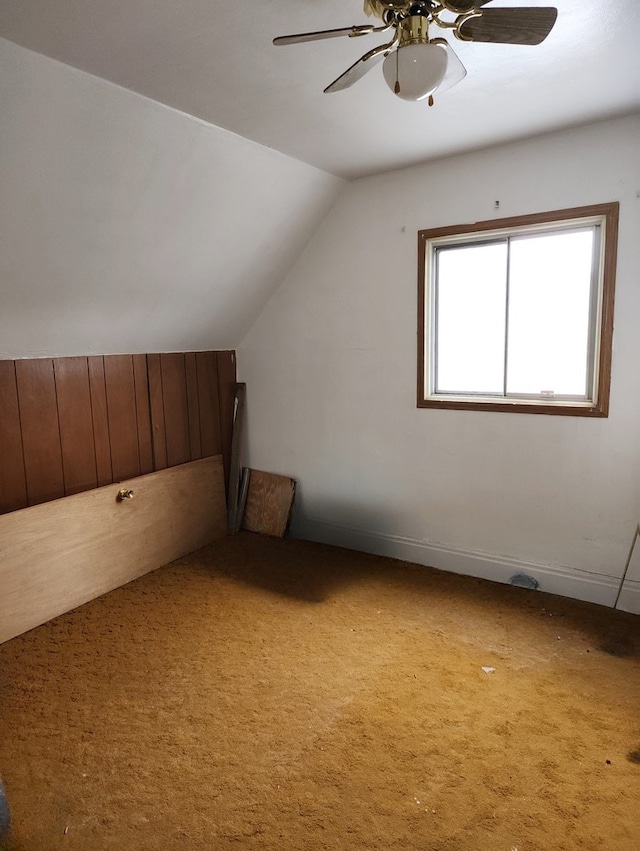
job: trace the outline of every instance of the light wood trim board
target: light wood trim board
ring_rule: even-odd
[[[222,456],[217,455],[0,516],[0,643],[18,635],[192,551],[226,535],[227,525]],[[118,501],[117,496],[121,486],[134,491],[133,499]]]

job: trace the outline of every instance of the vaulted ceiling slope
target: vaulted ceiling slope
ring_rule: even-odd
[[[633,112],[640,107],[640,52],[637,47],[640,18],[639,0],[493,0],[490,6],[557,6],[559,18],[548,38],[539,46],[469,44],[452,39],[448,31],[434,32],[449,39],[469,73],[463,82],[436,99],[435,107],[401,101],[387,89],[379,66],[348,90],[325,95],[322,90],[365,52],[384,41],[387,34],[326,40],[277,48],[270,43],[275,36],[372,22],[363,13],[363,0],[0,0],[0,36],[106,79],[335,174],[353,178]]]
[[[0,358],[235,347],[285,275],[343,186],[343,180],[21,47],[0,38]]]

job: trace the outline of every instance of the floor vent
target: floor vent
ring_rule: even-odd
[[[510,579],[510,584],[519,587],[526,588],[532,590],[537,590],[539,587],[539,582],[533,577],[526,574],[515,574]]]

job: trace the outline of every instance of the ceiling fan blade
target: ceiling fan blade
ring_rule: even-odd
[[[361,25],[315,32],[282,36],[273,39],[273,44],[278,46],[298,43],[302,43],[316,40],[327,39],[344,36],[348,36],[352,37],[371,34],[375,29],[373,25]]]
[[[483,10],[481,16],[470,18],[462,23],[456,33],[463,41],[532,45],[540,44],[548,35],[556,22],[558,11],[553,7],[508,7],[506,8],[492,8]]]
[[[461,13],[465,13],[471,11],[475,8],[478,9],[494,1],[495,0],[449,0],[449,2],[443,2],[443,5],[453,11],[457,11]]]
[[[453,49],[445,39],[434,39],[433,42],[439,45],[446,51],[448,59],[446,72],[442,81],[433,94],[438,95],[454,86],[462,80],[468,74],[465,67]]]
[[[330,93],[348,88],[364,76],[370,69],[374,67],[389,53],[393,46],[393,42],[390,44],[385,44],[373,49],[360,58],[324,90],[325,93]]]
[[[442,4],[447,10],[463,14],[471,11],[487,4],[493,0],[442,0]]]

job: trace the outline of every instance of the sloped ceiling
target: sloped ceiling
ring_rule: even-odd
[[[292,264],[341,189],[344,181],[269,149],[0,39],[0,357],[234,348]]]
[[[385,86],[379,66],[350,90],[324,96],[322,89],[366,51],[385,40],[383,35],[327,40],[275,49],[270,42],[276,35],[368,23],[361,0],[97,0],[0,0],[0,36],[106,79],[335,174],[351,178],[632,112],[640,107],[640,51],[636,48],[640,22],[640,4],[633,0],[496,0],[493,5],[558,6],[558,21],[544,44],[534,47],[461,43],[445,33],[469,71],[466,80],[437,100],[434,109],[398,100]]]
[[[640,26],[640,5],[634,0],[598,3],[558,0],[559,20],[547,42],[536,48],[454,43],[470,75],[432,108],[400,101],[387,90],[377,68],[348,91],[325,96],[321,89],[372,45],[372,38],[330,40],[277,49],[270,42],[278,34],[363,23],[362,0],[97,0],[0,0],[0,357],[235,347],[283,279],[344,185],[339,176],[351,178],[639,109],[640,105],[640,56],[634,41]],[[535,6],[553,0],[525,0]]]

